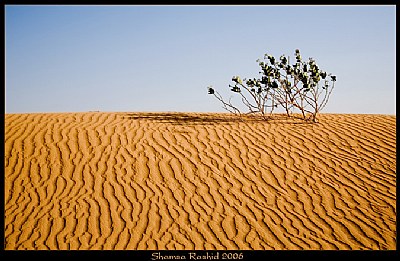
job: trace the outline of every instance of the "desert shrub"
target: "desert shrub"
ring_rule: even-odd
[[[326,106],[335,84],[336,80],[336,76],[321,70],[313,58],[303,61],[299,50],[295,49],[295,64],[290,64],[290,58],[282,54],[278,60],[273,55],[265,54],[263,60],[258,59],[257,61],[261,69],[261,78],[245,79],[242,80],[239,76],[232,77],[233,85],[229,85],[230,91],[240,96],[242,102],[248,109],[248,113],[253,113],[260,114],[264,117],[272,114],[275,108],[282,107],[289,118],[295,110],[301,113],[303,119],[316,122],[318,113]],[[223,105],[223,108],[233,113],[243,114],[239,108],[231,103],[231,97],[227,102],[211,85],[208,89],[208,93],[215,96]]]

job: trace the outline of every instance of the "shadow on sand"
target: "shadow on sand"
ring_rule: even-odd
[[[174,124],[184,125],[193,124],[232,124],[237,122],[241,122],[245,123],[254,122],[266,123],[271,122],[277,123],[292,124],[310,124],[296,117],[290,119],[285,115],[280,114],[276,114],[272,116],[268,116],[264,118],[259,115],[246,115],[224,114],[200,113],[186,113],[174,112],[170,113],[166,112],[160,113],[146,113],[130,113],[123,116],[125,118],[133,120],[146,120]]]

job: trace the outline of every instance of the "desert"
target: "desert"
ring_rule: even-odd
[[[68,113],[35,113],[5,114],[4,195],[4,249],[11,250],[391,250],[396,250],[396,116],[375,114],[320,114],[318,123],[311,123],[277,114],[266,120],[255,117],[240,117],[225,113],[144,112],[72,112]]]

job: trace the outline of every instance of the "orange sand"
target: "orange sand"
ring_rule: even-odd
[[[174,249],[197,250],[205,249],[278,250],[294,249],[315,250],[342,249],[396,249],[396,117],[387,115],[321,114],[319,124],[311,124],[277,115],[269,121],[249,119],[239,120],[226,114],[174,113],[89,113],[30,114],[5,114],[5,250],[20,249],[108,249],[155,250]]]

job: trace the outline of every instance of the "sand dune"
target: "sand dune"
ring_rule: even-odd
[[[32,114],[5,114],[5,250],[20,249],[103,249],[162,250],[166,249],[205,250],[270,250],[291,250],[366,249],[379,250],[396,248],[396,116],[383,115],[321,114],[319,124],[311,124],[277,115],[269,121],[250,119],[239,120],[226,114],[174,113],[112,113],[92,112],[88,113]]]

